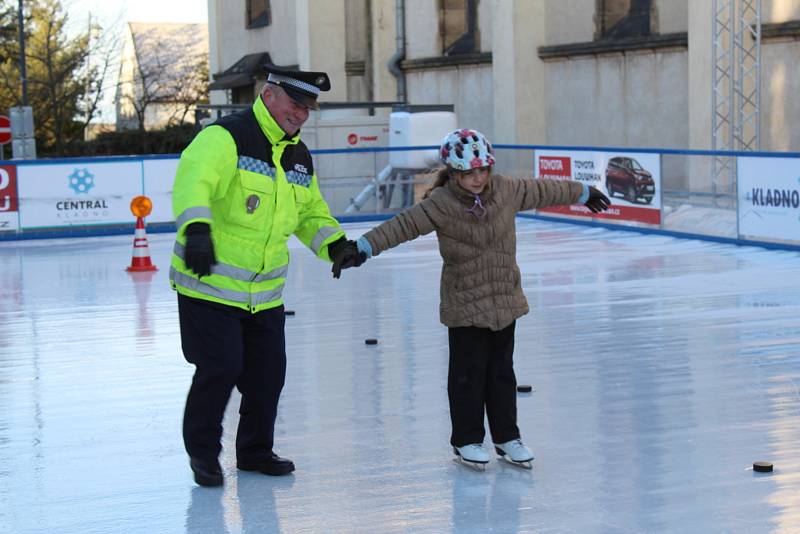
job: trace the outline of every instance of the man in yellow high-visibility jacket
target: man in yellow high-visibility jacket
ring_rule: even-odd
[[[282,476],[294,471],[294,464],[273,452],[274,423],[286,369],[283,294],[289,259],[287,241],[293,233],[320,258],[334,263],[334,276],[338,277],[341,268],[357,265],[364,261],[353,241],[348,241],[320,193],[311,155],[298,134],[311,109],[318,109],[317,96],[331,87],[326,73],[295,71],[267,65],[268,82],[250,109],[223,117],[200,132],[181,155],[173,190],[173,208],[178,232],[171,261],[170,282],[178,294],[181,341],[185,359],[196,366],[184,413],[183,437],[196,483],[206,486],[222,485],[223,477],[218,459],[224,410],[234,385],[242,394],[236,444],[237,468]]]

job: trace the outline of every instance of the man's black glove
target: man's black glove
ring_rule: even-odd
[[[210,226],[206,223],[196,222],[188,225],[185,230],[185,234],[186,242],[184,252],[184,261],[187,267],[195,273],[199,278],[211,274],[211,267],[217,263],[216,260],[210,232]]]
[[[607,210],[611,202],[608,197],[599,190],[592,186],[589,186],[589,199],[583,204],[587,207],[594,213],[598,213]]]
[[[359,251],[356,242],[343,237],[338,240],[328,245],[328,249],[329,255],[333,262],[332,271],[334,278],[339,279],[343,269],[360,266],[366,261],[367,257],[365,253]]]

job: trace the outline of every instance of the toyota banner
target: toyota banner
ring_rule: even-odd
[[[652,153],[601,152],[546,150],[536,150],[534,176],[539,179],[575,180],[603,191],[611,200],[612,204],[606,212],[595,214],[581,204],[540,209],[536,212],[635,222],[656,225],[661,224],[661,162],[659,154]]]

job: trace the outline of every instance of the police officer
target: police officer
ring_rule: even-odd
[[[318,109],[317,96],[331,87],[326,73],[304,72],[266,65],[267,83],[251,108],[222,118],[201,131],[181,155],[173,188],[173,209],[178,230],[169,272],[171,284],[177,292],[182,347],[185,358],[196,367],[184,410],[183,437],[196,483],[205,486],[219,486],[224,482],[219,460],[223,413],[234,385],[241,392],[240,417],[236,440],[237,468],[272,475],[284,475],[294,471],[294,464],[273,452],[274,425],[280,393],[284,384],[286,364],[282,294],[288,270],[287,240],[293,234],[321,259],[333,262],[336,278],[342,269],[365,261],[353,241],[348,241],[320,193],[311,155],[298,134],[311,109]]]

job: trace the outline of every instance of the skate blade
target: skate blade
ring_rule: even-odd
[[[460,464],[475,471],[481,472],[485,472],[487,463],[472,462],[465,460],[462,457],[458,456],[452,459],[455,463]]]
[[[513,466],[528,470],[532,470],[532,461],[533,459],[526,461],[521,462],[517,462],[505,456],[500,456],[499,458],[506,463]]]

